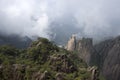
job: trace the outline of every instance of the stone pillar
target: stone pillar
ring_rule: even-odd
[[[76,48],[76,37],[77,36],[73,35],[72,36],[68,42],[66,50],[67,49],[69,51],[74,51]]]

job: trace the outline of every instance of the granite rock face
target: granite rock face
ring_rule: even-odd
[[[91,61],[91,57],[95,52],[94,47],[93,49],[92,39],[90,38],[83,38],[77,41],[77,46],[76,50],[78,51],[80,59],[81,58],[82,59],[89,65]]]
[[[88,65],[92,65],[94,62],[96,64],[98,61],[98,55],[95,49],[94,48],[92,38],[86,38],[76,39],[75,35],[74,37],[73,35],[69,41],[68,40],[67,49],[69,51],[77,51],[79,57],[85,61]]]
[[[118,37],[116,38],[107,40],[100,43],[95,46],[96,50],[99,52],[101,61],[100,60],[101,64],[100,62],[100,68],[102,69],[102,73],[103,73],[107,80],[120,80],[120,37]]]
[[[95,45],[93,45],[92,40],[91,38],[82,38],[78,40],[76,39],[70,39],[71,43],[70,46],[74,47],[70,49],[68,49],[66,50],[73,51],[77,51],[79,57],[85,61],[88,65],[95,65],[99,66],[100,70],[101,68],[101,73],[105,76],[106,80],[120,80],[120,36],[118,36],[118,37],[106,40],[99,43]],[[75,40],[77,41],[74,41]],[[74,45],[75,44],[77,45]]]
[[[67,50],[70,51],[74,51],[76,48],[76,37],[77,36],[73,35],[72,36],[68,42],[68,43],[66,47]]]
[[[99,71],[97,67],[93,66],[93,67],[88,68],[88,72],[89,70],[92,75],[91,76],[91,80],[99,80]]]

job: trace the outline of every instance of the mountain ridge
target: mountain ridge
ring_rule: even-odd
[[[120,80],[120,61],[119,63],[120,59],[120,36],[102,41],[97,44],[93,45],[92,39],[90,38],[82,38],[77,40],[76,41],[75,36],[72,36],[68,42],[67,46],[69,47],[65,48],[70,51],[77,51],[79,57],[83,59],[88,65],[94,65],[98,66],[102,74],[105,76],[106,80]]]

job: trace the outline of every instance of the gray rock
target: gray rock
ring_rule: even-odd
[[[56,76],[56,80],[65,80],[64,77],[65,76],[61,73],[57,73]]]
[[[106,78],[108,80],[120,80],[120,35],[119,37],[112,39],[107,40],[100,43],[95,46],[96,49],[99,53],[101,57],[101,61],[99,62],[101,62],[100,66],[102,70],[102,72]]]
[[[73,35],[72,36],[68,42],[66,48],[68,51],[74,51],[76,48],[76,37],[77,36]]]

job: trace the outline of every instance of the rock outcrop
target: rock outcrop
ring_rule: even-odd
[[[61,73],[57,73],[56,76],[56,80],[65,80],[64,75]]]
[[[76,48],[76,37],[77,36],[73,35],[72,36],[68,42],[67,47],[66,45],[66,49],[70,51],[74,51]]]
[[[98,59],[99,57],[95,49],[94,48],[92,38],[83,38],[76,40],[76,37],[74,36],[73,35],[69,41],[68,40],[67,49],[69,51],[77,51],[79,57],[85,61],[88,65],[97,64],[97,62],[100,60]]]
[[[92,75],[91,76],[91,80],[99,80],[99,72],[98,68],[93,66],[94,67],[88,68],[88,71],[90,71]]]
[[[76,65],[75,67],[73,63],[72,64],[68,56],[64,54],[60,54],[58,55],[54,55],[50,57],[50,61],[51,69],[55,71],[67,73],[71,73],[75,71],[77,71]]]

